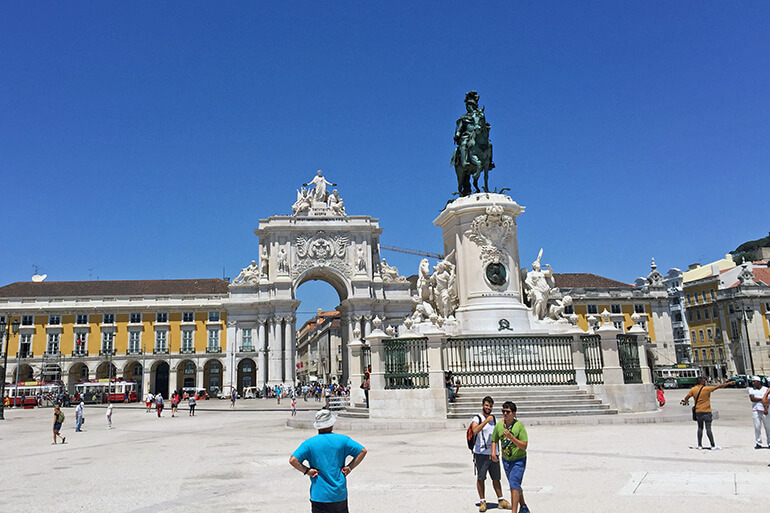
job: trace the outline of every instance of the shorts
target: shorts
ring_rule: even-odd
[[[53,427],[54,431],[60,431],[62,424],[60,423],[55,423]]]
[[[329,503],[323,502],[316,502],[311,500],[311,513],[349,513],[347,499],[342,501]]]
[[[526,458],[521,458],[513,461],[503,460],[503,465],[509,484],[511,490],[516,490],[521,491],[521,484],[526,466]]]
[[[701,422],[712,422],[713,419],[712,412],[696,412],[696,421]]]
[[[491,479],[498,482],[501,478],[499,461],[496,462],[492,460],[490,455],[474,453],[474,459],[478,481],[486,481],[487,470]]]

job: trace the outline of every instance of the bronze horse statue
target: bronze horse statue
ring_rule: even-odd
[[[478,185],[478,180],[483,170],[484,176],[483,190],[488,193],[488,172],[496,166],[492,161],[492,145],[489,139],[489,133],[490,125],[486,123],[483,107],[463,116],[458,122],[458,132],[464,128],[463,134],[456,138],[458,145],[452,156],[451,163],[455,168],[458,182],[458,192],[460,197],[469,196],[472,192],[470,180],[473,177],[473,185],[476,193],[481,192]],[[465,155],[465,164],[463,160],[463,148]]]

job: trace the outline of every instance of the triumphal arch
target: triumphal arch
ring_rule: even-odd
[[[259,221],[259,227],[253,231],[259,238],[259,257],[252,261],[230,285],[229,314],[229,340],[235,340],[236,347],[243,345],[244,334],[252,338],[258,353],[257,383],[271,385],[294,382],[296,368],[295,359],[297,309],[300,303],[296,298],[297,288],[309,280],[321,280],[331,285],[339,295],[339,308],[343,325],[343,379],[349,379],[349,342],[370,335],[375,323],[383,327],[400,325],[414,308],[407,279],[380,257],[379,239],[382,232],[377,219],[366,215],[348,215],[344,203],[337,189],[328,190],[326,186],[334,186],[319,170],[313,180],[299,188],[291,215],[275,215]]]

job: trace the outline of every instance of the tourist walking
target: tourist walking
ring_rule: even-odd
[[[171,398],[171,404],[172,418],[175,417],[176,412],[177,412],[179,400],[179,396],[176,390],[175,390]]]
[[[53,445],[57,444],[57,437],[61,438],[62,444],[66,443],[66,437],[62,436],[60,432],[62,425],[65,419],[65,415],[61,411],[59,406],[55,406],[54,411],[53,437]]]
[[[146,413],[150,413],[152,405],[154,401],[154,397],[152,393],[148,392],[145,397],[146,409]]]
[[[763,386],[759,376],[751,376],[751,385],[748,390],[749,398],[752,404],[752,411],[755,439],[755,449],[759,449],[763,448],[761,434],[763,425],[768,449],[770,447],[770,417],[767,406],[763,403],[768,393],[768,387]]]
[[[230,407],[233,408],[236,406],[236,402],[237,396],[235,388],[234,387],[231,393],[231,403]]]
[[[76,408],[76,423],[75,432],[81,432],[84,421],[84,403],[82,399]]]
[[[370,379],[370,373],[366,372],[364,376],[364,378],[363,382],[361,386],[364,391],[365,398],[366,408],[369,408],[369,393],[371,384]]]
[[[702,376],[698,376],[696,385],[692,387],[681,403],[685,406],[689,404],[689,399],[693,396],[695,403],[693,407],[694,418],[697,422],[697,449],[721,450],[721,447],[715,444],[711,428],[713,418],[710,400],[711,394],[716,390],[733,384],[736,382],[730,382],[724,383],[714,386],[706,386],[706,378]],[[704,448],[702,445],[702,438],[704,427],[711,446]]]
[[[511,509],[511,504],[503,496],[501,482],[499,461],[493,461],[491,456],[492,452],[492,434],[496,425],[496,420],[492,412],[494,401],[492,397],[487,396],[482,399],[482,412],[474,416],[471,422],[471,429],[476,438],[472,451],[477,479],[476,485],[480,500],[479,511],[484,513],[487,509],[485,494],[485,480],[488,472],[498,499],[497,507],[501,509]]]
[[[290,455],[289,464],[310,478],[310,497],[312,513],[348,513],[347,494],[347,475],[361,463],[367,452],[361,444],[344,435],[332,433],[336,417],[329,409],[323,409],[317,412],[313,426],[319,433],[304,442]],[[348,456],[353,458],[349,463],[345,463]]]
[[[164,399],[161,393],[157,393],[155,397],[155,402],[156,406],[157,416],[159,419],[162,415],[162,413],[164,406]]]
[[[108,427],[111,429],[112,425],[113,404],[109,403],[108,407],[107,408],[106,416],[108,424]]]
[[[291,415],[292,417],[296,416],[296,398],[294,397],[292,397],[291,402]]]
[[[194,395],[190,395],[188,400],[189,410],[189,416],[194,416],[195,414],[196,399]]]
[[[526,467],[528,440],[527,431],[521,422],[516,419],[516,404],[507,400],[502,406],[503,421],[495,425],[492,436],[492,442],[491,457],[493,461],[498,461],[497,451],[499,447],[503,460],[503,467],[508,480],[511,492],[511,502],[512,507],[520,506],[519,513],[529,513],[523,494],[521,485]]]
[[[451,371],[445,371],[444,377],[445,381],[445,387],[448,391],[449,395],[449,402],[451,403],[455,401],[455,385],[453,375]]]

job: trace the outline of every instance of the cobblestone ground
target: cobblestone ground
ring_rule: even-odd
[[[85,432],[74,433],[74,409],[65,409],[65,445],[51,445],[52,409],[7,410],[7,420],[0,423],[0,462],[3,472],[0,512],[68,512],[72,511],[149,513],[160,512],[309,512],[308,479],[288,466],[288,455],[314,431],[286,428],[287,411],[268,411],[265,407],[277,408],[273,400],[240,401],[235,412],[225,400],[204,403],[195,418],[183,411],[174,419],[167,410],[161,419],[135,406],[116,405],[112,429],[108,429],[103,408],[87,407]],[[532,512],[576,511],[585,512],[717,511],[763,503],[770,478],[770,450],[755,450],[750,410],[745,390],[718,390],[712,399],[721,416],[713,425],[720,451],[698,451],[689,448],[696,443],[694,422],[595,426],[587,425],[532,426],[529,430],[530,448],[524,484],[525,496]],[[435,429],[427,431],[356,431],[351,434],[368,448],[370,454],[349,478],[350,510],[369,513],[407,511],[473,512],[478,501],[470,454],[465,445],[463,430]],[[678,402],[684,392],[668,392],[668,408],[682,409]],[[315,407],[317,403],[300,403],[300,407]],[[488,485],[488,500],[494,499]]]

